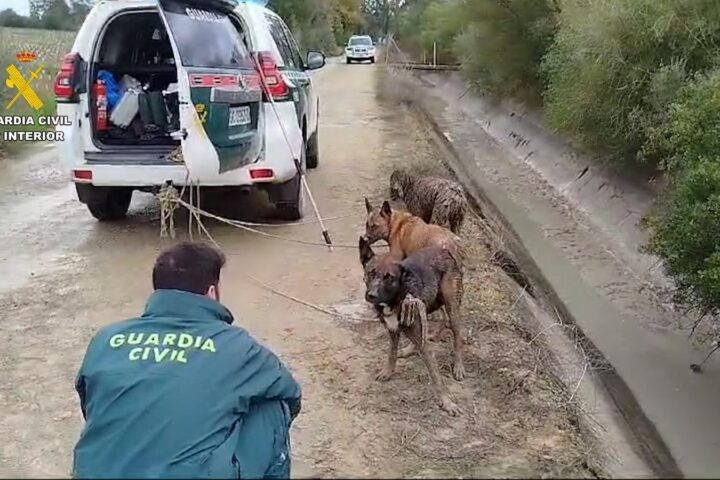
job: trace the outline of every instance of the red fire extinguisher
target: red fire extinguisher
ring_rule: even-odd
[[[96,131],[103,131],[107,130],[108,126],[107,97],[106,87],[101,80],[96,80],[96,90],[95,88],[97,113],[96,120]]]

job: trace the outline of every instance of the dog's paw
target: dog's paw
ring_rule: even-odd
[[[463,413],[460,407],[456,404],[447,396],[443,396],[441,399],[440,405],[442,409],[452,416],[459,416]]]
[[[392,371],[386,368],[385,368],[379,372],[376,376],[376,380],[384,382],[390,380],[393,375],[394,375],[394,371]]]
[[[453,369],[452,373],[455,380],[460,381],[464,380],[466,372],[465,371],[464,365],[462,362],[458,362],[453,365]]]

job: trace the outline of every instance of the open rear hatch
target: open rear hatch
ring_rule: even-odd
[[[108,113],[108,124],[114,126],[113,119],[121,119],[126,131],[139,120],[144,131],[148,130],[146,120],[152,121],[150,131],[157,133],[152,140],[139,138],[130,132],[127,139],[115,142],[95,133],[101,147],[100,157],[106,154],[109,163],[122,163],[123,151],[146,151],[151,156],[165,155],[158,163],[167,163],[167,152],[180,144],[182,155],[173,156],[183,159],[192,179],[206,179],[240,168],[257,160],[262,150],[263,112],[261,108],[262,94],[259,75],[245,42],[245,30],[240,20],[232,13],[233,4],[222,0],[160,0],[158,24],[145,29],[144,39],[135,41],[154,47],[145,50],[136,48],[125,68],[110,72],[118,83],[131,82],[125,75],[140,82],[136,115],[133,89],[121,88],[121,96]],[[122,102],[130,91],[131,109]],[[142,35],[136,23],[134,37]]]
[[[171,36],[178,59],[179,101],[182,153],[191,176],[195,178],[208,178],[243,167],[257,160],[261,152],[264,129],[260,78],[245,42],[245,31],[238,17],[233,14],[234,3],[219,1],[159,0],[161,15]]]

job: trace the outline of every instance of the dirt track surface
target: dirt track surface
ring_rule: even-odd
[[[479,255],[470,271],[466,311],[470,340],[466,361],[469,377],[460,385],[449,376],[449,348],[445,345],[438,356],[444,378],[466,414],[456,420],[445,415],[434,403],[426,372],[417,357],[399,361],[397,376],[385,384],[373,379],[384,362],[387,345],[383,328],[373,319],[362,298],[362,274],[355,248],[326,249],[269,239],[210,222],[211,233],[228,255],[229,263],[222,285],[222,301],[235,313],[236,323],[275,350],[297,375],[304,388],[303,412],[293,428],[294,477],[483,475],[528,476],[535,474],[591,475],[585,455],[591,448],[577,429],[577,420],[559,397],[563,389],[543,370],[541,357],[528,340],[534,337],[507,319],[514,300],[512,287]],[[155,256],[172,241],[159,239],[159,208],[150,196],[136,194],[127,221],[104,225],[92,219],[58,170],[53,148],[40,147],[21,159],[0,161],[0,208],[2,212],[0,267],[0,379],[0,477],[69,477],[73,449],[83,424],[72,383],[89,338],[104,324],[139,315],[151,290],[150,273]],[[401,110],[379,106],[375,97],[374,67],[367,65],[348,66],[332,63],[316,76],[321,97],[321,166],[310,174],[312,189],[324,217],[344,216],[327,224],[336,244],[355,245],[364,222],[364,195],[378,202],[384,195],[390,163],[401,163],[414,153],[433,154],[416,123]],[[247,272],[283,292],[339,313],[340,317],[330,316],[289,300],[249,281]],[[270,233],[311,241],[321,241],[317,225],[273,228]],[[186,238],[187,223],[178,222],[179,237]],[[306,219],[313,218],[308,204]]]

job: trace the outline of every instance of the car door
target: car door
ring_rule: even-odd
[[[266,16],[270,32],[282,58],[283,64],[279,67],[282,72],[290,83],[292,92],[292,99],[294,103],[299,125],[301,128],[303,117],[309,122],[312,119],[307,116],[309,103],[308,92],[311,85],[310,77],[304,69],[304,62],[297,51],[297,55],[293,50],[292,37],[285,24],[280,17],[272,13],[268,12]]]
[[[317,99],[315,94],[312,76],[307,71],[305,67],[305,61],[301,55],[300,50],[294,37],[287,25],[283,21],[283,30],[287,39],[295,64],[299,66],[297,70],[298,84],[303,105],[307,117],[308,127],[308,137],[316,130],[317,111]]]
[[[178,83],[183,157],[192,177],[207,178],[236,170],[255,161],[261,153],[264,124],[260,79],[243,37],[242,25],[232,12],[233,4],[223,0],[159,0],[161,16],[170,35],[178,67]]]

